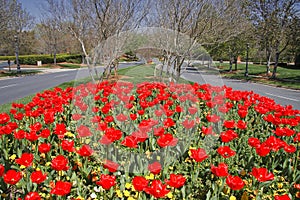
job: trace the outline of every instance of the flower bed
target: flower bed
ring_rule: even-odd
[[[91,83],[64,90],[57,88],[37,94],[27,105],[13,103],[10,113],[0,113],[0,190],[1,198],[14,199],[150,199],[158,198],[177,199],[293,199],[300,197],[299,143],[300,139],[300,111],[278,105],[271,99],[260,96],[252,92],[234,91],[230,88],[205,85],[172,84],[168,86],[162,83],[144,83],[136,85],[126,82],[109,83],[103,82],[96,85]]]

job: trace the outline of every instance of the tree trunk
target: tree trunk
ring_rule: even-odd
[[[273,71],[272,76],[271,78],[274,79],[276,78],[277,68],[279,60],[280,53],[278,52],[276,52],[275,58],[275,62]]]
[[[54,55],[53,53],[54,57],[54,66],[56,66],[57,62],[57,55],[56,57],[57,53],[57,49],[55,44],[54,49]]]
[[[78,39],[80,43],[85,57],[87,64],[90,76],[91,76],[93,84],[94,82],[95,84],[95,80],[93,75],[91,66],[89,58],[89,56],[86,51],[84,43],[81,39],[78,38]]]
[[[232,72],[232,58],[230,58],[230,65],[229,72]]]
[[[178,82],[180,78],[181,72],[181,67],[184,61],[184,58],[181,59],[178,55],[177,61],[176,72],[177,70],[176,77],[176,82]]]
[[[270,72],[270,68],[271,56],[271,52],[269,51],[267,51],[267,62],[266,75],[269,76]]]
[[[235,71],[239,70],[237,69],[238,67],[237,61],[237,57],[233,58],[236,60],[234,60],[235,64]]]

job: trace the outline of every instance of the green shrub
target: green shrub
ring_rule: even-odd
[[[19,57],[19,63],[25,65],[36,65],[37,63],[37,61],[42,61],[43,64],[49,64],[54,63],[54,59],[53,55],[22,55],[20,56]],[[58,54],[56,57],[56,62],[58,63],[71,61],[75,62],[77,62],[80,60],[81,63],[81,55],[79,54],[70,55],[68,54]],[[15,56],[0,56],[0,60],[15,60]]]

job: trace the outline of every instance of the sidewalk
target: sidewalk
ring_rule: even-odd
[[[81,68],[76,69],[72,69],[60,68],[39,68],[35,67],[29,68],[31,67],[26,67],[26,68],[21,66],[21,72],[24,71],[34,70],[41,71],[43,73],[53,73],[58,72],[69,71],[73,71],[78,70]],[[5,67],[0,69],[5,70],[7,70],[8,72],[9,68],[7,67]],[[14,71],[17,69],[14,67],[13,67],[10,69]]]
[[[54,68],[42,68],[32,67],[34,68],[26,67],[27,68],[21,66],[21,73],[14,76],[0,76],[0,80],[8,79],[22,76],[26,76],[31,75],[24,72],[29,71],[35,70],[33,71],[37,71],[39,72],[35,74],[41,74],[39,75],[46,74],[61,72],[64,72],[69,71],[69,72],[73,71],[80,70],[80,68],[76,69],[72,69]],[[3,71],[8,72],[9,70],[9,68],[7,67],[1,67],[0,69],[0,73],[5,72]],[[17,71],[16,67],[11,67],[11,70],[15,72]]]

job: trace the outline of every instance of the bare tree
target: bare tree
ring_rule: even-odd
[[[40,24],[38,24],[36,30],[39,38],[46,44],[46,48],[48,48],[51,53],[52,55],[53,53],[53,62],[55,66],[56,64],[56,56],[59,50],[59,44],[62,40],[63,35],[57,24],[54,20],[47,18],[49,19],[42,19]]]
[[[17,38],[17,45],[20,46],[20,43],[27,43],[22,40],[26,38],[24,38],[20,37],[25,34],[20,34],[23,32],[30,29],[33,24],[33,19],[34,19],[26,10],[22,9],[21,5],[18,1],[14,0],[8,1],[10,0],[0,0],[0,37],[1,41],[0,46],[6,48],[12,47],[12,43],[13,45],[15,40],[14,36],[18,37]]]
[[[169,53],[165,57],[169,66],[172,65],[177,75],[176,79],[179,78],[181,71],[181,67],[184,62],[186,56],[196,43],[203,45],[214,44],[220,42],[228,41],[244,31],[245,22],[245,18],[241,17],[243,14],[243,8],[238,0],[171,0],[167,1],[163,0],[158,0],[155,8],[156,12],[152,18],[152,24],[157,24],[161,27],[172,30],[175,34],[173,43],[174,43],[173,49],[179,50],[182,46],[179,41],[180,35],[183,34],[187,35],[191,40],[189,43],[190,47],[188,49],[185,45],[187,52],[179,54],[175,52],[170,52],[169,50],[163,51]]]
[[[98,76],[96,69],[92,66],[90,55],[92,49],[112,36],[117,35],[121,32],[135,27],[142,20],[145,15],[141,10],[145,7],[141,6],[146,2],[142,0],[89,0],[85,1],[77,0],[66,0],[62,1],[52,0],[47,0],[48,6],[48,11],[51,15],[51,17],[55,18],[57,22],[76,38],[80,44],[88,66],[91,76],[94,72]],[[105,69],[105,72],[108,68],[108,64]],[[92,77],[93,81],[95,81],[93,75]]]
[[[299,14],[299,6],[297,7],[296,5],[298,1],[296,0],[267,0],[263,1],[257,0],[252,1],[248,1],[248,8],[251,9],[250,16],[253,23],[256,29],[256,34],[261,41],[266,50],[267,68],[267,74],[270,70],[270,65],[271,57],[274,51],[275,56],[274,61],[275,61],[274,68],[272,74],[272,78],[276,78],[277,68],[279,60],[281,53],[285,51],[292,41],[295,33],[297,21],[297,11]]]

